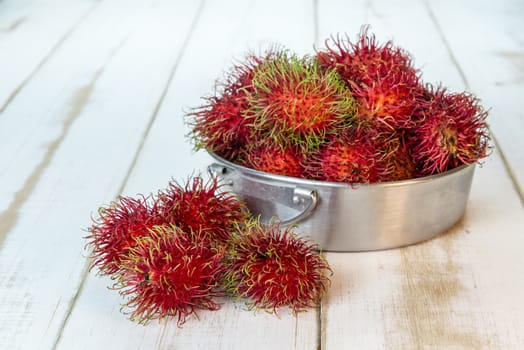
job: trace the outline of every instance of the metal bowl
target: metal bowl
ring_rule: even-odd
[[[297,233],[316,241],[325,251],[364,251],[385,249],[405,246],[426,240],[444,232],[456,223],[464,214],[476,164],[462,166],[441,174],[402,181],[351,185],[344,183],[317,181],[276,175],[247,168],[230,162],[214,154],[210,155],[217,161],[208,167],[209,171],[220,179],[228,189],[235,193],[243,200],[254,215],[260,215],[262,221],[268,221],[276,216],[286,225],[297,225]]]

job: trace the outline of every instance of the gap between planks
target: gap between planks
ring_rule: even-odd
[[[312,0],[313,12],[313,33],[314,47],[317,48],[319,47],[319,17],[318,8],[319,10],[318,1],[320,0]]]
[[[155,121],[166,96],[177,69],[178,65],[184,54],[198,22],[206,0],[201,0],[194,17],[191,23],[189,31],[186,37],[170,71],[168,78],[155,107],[137,148],[133,159],[123,180],[121,185],[118,190],[115,198],[122,194],[136,165],[143,148],[146,140]],[[85,282],[89,273],[90,260],[86,260],[85,266],[81,275],[81,282],[69,305],[55,342],[53,345],[52,349],[56,349],[59,344],[65,327],[71,315],[76,303],[84,288]],[[125,41],[125,39],[112,54],[111,57],[115,54]],[[161,343],[160,341],[157,345]]]
[[[73,97],[72,102],[72,107],[67,116],[63,124],[62,130],[59,136],[49,144],[43,158],[32,171],[22,187],[15,194],[13,199],[5,211],[0,213],[0,247],[12,228],[17,223],[20,209],[30,196],[35,187],[39,182],[41,176],[48,166],[60,145],[67,135],[76,118],[81,114],[91,95],[97,81],[102,74],[105,67],[127,40],[127,36],[113,49],[104,63],[95,73],[88,84],[79,89]]]
[[[0,107],[0,116],[9,105],[16,97],[20,92],[27,84],[38,72],[53,55],[66,41],[85,20],[92,14],[94,10],[101,2],[97,1],[91,5],[91,6],[73,25],[57,42],[51,49],[33,69],[26,78],[22,80],[18,86],[8,95],[4,103]],[[10,29],[12,30],[22,23],[25,19],[23,20],[19,20],[16,22],[16,26],[11,25]],[[0,233],[0,244],[1,242],[1,231]]]
[[[452,50],[439,22],[434,13],[428,0],[424,0],[424,4],[426,8],[430,18],[434,25],[444,45],[453,64],[457,70],[465,87],[469,90],[471,90],[470,85],[462,68]],[[524,189],[520,185],[507,159],[504,154],[500,144],[494,134],[490,131],[491,137],[495,148],[498,149],[506,173],[511,180],[513,186],[520,199],[521,204],[524,206]]]
[[[88,84],[80,89],[73,98],[72,108],[65,119],[61,133],[56,139],[49,143],[47,150],[43,158],[33,170],[31,174],[27,179],[21,189],[16,192],[13,199],[5,211],[0,213],[0,247],[7,236],[18,220],[19,215],[19,211],[22,206],[27,200],[38,183],[41,176],[51,161],[56,151],[68,133],[69,130],[76,118],[83,110],[92,92],[94,85],[101,74],[102,70],[98,70]]]
[[[497,139],[493,133],[490,134],[492,138],[495,146],[495,153],[498,149],[498,153],[502,161],[505,170],[510,179],[523,207],[524,207],[524,188],[521,187],[515,174],[512,169],[510,164],[508,160],[503,152]]]

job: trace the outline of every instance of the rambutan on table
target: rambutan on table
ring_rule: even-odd
[[[524,348],[524,151],[524,6],[521,0],[478,1],[296,0],[235,1],[231,0],[0,0],[0,349],[381,349],[520,349]],[[174,320],[154,321],[145,326],[132,323],[119,311],[121,300],[117,292],[107,289],[111,281],[88,272],[84,237],[97,208],[121,195],[146,194],[165,187],[170,179],[182,180],[204,169],[212,161],[205,153],[193,153],[182,118],[185,110],[202,104],[200,97],[211,92],[215,80],[249,49],[259,51],[277,42],[300,54],[313,52],[329,35],[347,31],[353,39],[366,22],[382,43],[389,39],[412,53],[427,82],[441,82],[454,91],[468,90],[478,95],[491,111],[489,120],[495,139],[495,151],[476,172],[467,211],[460,223],[438,238],[407,248],[361,253],[325,253],[334,273],[331,286],[320,307],[295,316],[285,310],[276,315],[246,311],[241,305],[225,300],[219,312],[202,311],[179,328]]]

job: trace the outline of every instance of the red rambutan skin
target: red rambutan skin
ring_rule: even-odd
[[[252,82],[255,69],[266,61],[281,55],[277,48],[272,48],[260,56],[251,53],[247,55],[243,61],[236,64],[227,72],[224,80],[216,83],[214,96],[204,98],[207,102],[186,115],[187,122],[192,129],[191,134],[196,150],[205,149],[215,153],[229,160],[234,160],[242,148],[251,143],[252,136],[256,134],[251,120],[245,112],[249,107],[248,98],[253,92]]]
[[[419,73],[413,66],[411,56],[405,51],[395,46],[391,40],[383,44],[378,43],[375,36],[368,34],[368,27],[364,26],[358,36],[356,42],[352,42],[348,36],[332,38],[326,41],[326,50],[317,52],[317,59],[320,65],[325,68],[334,68],[342,76],[345,81],[370,86],[375,82],[383,79],[391,75],[404,76],[410,76],[405,80],[409,81],[418,77]]]
[[[412,77],[403,74],[396,76],[392,74],[380,80],[375,81],[369,86],[352,84],[352,91],[359,105],[358,120],[360,121],[379,128],[387,128],[391,130],[408,129],[416,127],[419,120],[413,117],[418,107],[417,95],[418,83],[416,80],[409,81]]]
[[[342,38],[332,38],[332,44],[326,41],[327,50],[316,53],[320,66],[329,69],[335,69],[342,77],[355,96],[359,105],[358,121],[369,123],[378,127],[387,126],[392,130],[402,128],[411,128],[416,126],[416,120],[412,118],[418,104],[417,97],[417,91],[420,79],[418,71],[413,67],[410,55],[401,49],[396,47],[389,41],[382,45],[377,44],[375,36],[367,33],[368,28],[364,27],[355,43],[351,42],[348,37]]]
[[[88,230],[91,234],[86,237],[87,241],[87,246],[91,247],[91,253],[92,261],[91,268],[97,266],[101,275],[110,275],[115,273],[120,270],[121,257],[127,253],[134,243],[134,239],[148,234],[148,230],[154,226],[164,224],[165,222],[164,218],[158,214],[156,205],[152,199],[144,196],[136,198],[125,197],[121,196],[116,202],[112,202],[108,207],[101,207],[98,211],[98,218],[94,219],[92,225]]]
[[[230,192],[222,191],[221,186],[216,178],[212,178],[206,181],[201,177],[198,176],[190,178],[185,184],[180,184],[176,182],[171,182],[166,190],[158,192],[158,209],[161,216],[169,223],[173,223],[183,230],[188,231],[201,231],[206,233],[211,240],[221,242],[226,242],[230,236],[230,232],[235,225],[237,221],[243,221],[249,214],[243,202],[242,202]]]
[[[380,179],[381,182],[390,181],[397,181],[410,179],[417,176],[416,165],[415,161],[408,146],[405,133],[395,134],[392,135],[388,144],[389,149],[385,153],[384,163],[385,162],[387,171]]]
[[[274,143],[263,143],[259,145],[245,149],[239,157],[238,164],[257,170],[274,174],[299,178],[304,176],[304,170],[303,165],[305,158],[304,154],[300,150],[295,147],[290,146],[284,147]]]
[[[227,159],[231,160],[235,159],[239,152],[249,141],[251,132],[248,119],[244,117],[243,111],[247,109],[247,104],[245,92],[241,90],[237,90],[219,97],[215,96],[207,98],[207,104],[192,112],[190,115],[193,119],[192,123],[195,144],[197,149],[205,149],[215,153]]]
[[[206,242],[206,238],[198,232],[187,232],[175,226],[165,225],[153,227],[147,236],[137,237],[134,246],[121,258],[122,270],[117,276],[117,281],[114,288],[119,290],[121,295],[127,298],[123,308],[130,318],[141,323],[145,323],[152,319],[167,317],[177,317],[179,325],[183,324],[188,316],[196,313],[196,309],[216,310],[220,307],[212,298],[225,295],[221,283],[221,278],[225,270],[224,259],[225,247],[210,247]]]
[[[351,124],[356,112],[356,107],[354,99],[350,91],[345,88],[337,73],[333,71],[325,71],[319,68],[316,61],[309,57],[299,58],[293,55],[286,54],[266,61],[255,69],[253,80],[254,91],[249,100],[250,107],[247,113],[253,118],[253,123],[261,138],[272,141],[282,146],[293,145],[300,147],[306,152],[316,147],[323,142],[326,135],[338,133],[342,129]]]
[[[307,164],[305,166],[306,172],[310,178],[326,181],[335,182],[345,182],[351,184],[377,182],[386,177],[389,172],[385,159],[385,152],[391,148],[387,145],[391,141],[389,137],[373,130],[374,129],[354,128],[345,134],[335,137],[330,140],[317,151],[312,153]]]
[[[419,165],[419,175],[429,175],[443,172],[465,164],[471,164],[477,162],[488,155],[490,137],[486,119],[488,114],[480,104],[479,99],[468,93],[450,93],[445,88],[428,86],[426,92],[427,102],[420,111],[422,124],[411,132],[410,140],[413,156]]]
[[[278,308],[288,307],[295,312],[318,305],[329,284],[327,274],[332,271],[325,259],[317,252],[318,246],[310,242],[299,238],[293,231],[291,227],[282,228],[279,223],[272,223],[266,226],[255,220],[250,220],[231,241],[228,267],[225,276],[229,292],[238,297],[247,299],[247,304],[251,307],[276,312]]]

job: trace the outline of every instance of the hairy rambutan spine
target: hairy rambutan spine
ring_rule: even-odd
[[[201,231],[206,234],[211,240],[221,242],[226,242],[229,238],[232,229],[238,221],[243,221],[249,215],[246,206],[233,194],[223,190],[217,179],[213,177],[206,181],[201,176],[196,176],[189,179],[184,185],[176,182],[171,182],[166,190],[158,192],[158,210],[161,216],[168,222],[176,225],[183,230],[188,231]]]
[[[419,171],[421,175],[429,175],[443,172],[464,164],[471,164],[477,162],[488,155],[490,135],[486,121],[488,113],[480,104],[480,100],[469,93],[450,93],[445,88],[428,86],[425,94],[428,101],[419,112],[424,122],[411,133],[410,141],[414,157],[419,164]]]
[[[327,69],[335,69],[342,77],[355,96],[359,106],[358,120],[378,127],[387,127],[391,130],[416,127],[416,119],[412,118],[417,106],[417,91],[420,79],[418,71],[413,67],[410,55],[401,49],[396,47],[389,41],[382,45],[378,45],[375,35],[368,35],[368,27],[363,27],[355,44],[348,38],[332,38],[332,43],[326,42],[326,51],[317,52],[317,58],[321,66]]]
[[[397,181],[410,179],[417,176],[416,163],[412,155],[412,152],[408,145],[407,139],[405,133],[397,133],[399,134],[394,134],[389,138],[390,142],[386,143],[388,148],[385,153],[384,162],[386,165],[386,171],[380,179],[381,182],[390,181]]]
[[[252,122],[250,118],[245,112],[249,107],[248,97],[254,92],[252,82],[255,68],[267,61],[281,55],[281,49],[275,47],[268,50],[262,55],[248,54],[243,61],[237,63],[226,74],[225,79],[216,83],[214,95],[204,98],[206,103],[194,109],[186,115],[186,122],[191,129],[190,136],[196,150],[204,149],[217,154],[229,160],[235,160],[239,152],[244,146],[249,144],[253,136],[256,132],[252,126]]]
[[[245,299],[249,307],[276,312],[279,308],[288,307],[295,312],[318,305],[329,284],[328,274],[332,272],[327,262],[317,250],[318,246],[297,236],[291,227],[281,227],[277,221],[264,226],[257,220],[253,219],[240,228],[239,233],[231,239],[228,268],[225,274],[225,281],[229,292],[234,296]]]
[[[250,107],[247,112],[253,120],[253,124],[263,139],[270,140],[280,145],[293,145],[301,147],[303,151],[307,152],[322,143],[327,135],[334,134],[350,125],[356,113],[356,107],[353,96],[344,86],[337,73],[333,71],[326,71],[319,68],[315,60],[310,57],[300,58],[294,55],[288,54],[267,61],[255,69],[253,80],[253,93],[249,98]]]
[[[135,243],[121,259],[121,268],[114,286],[127,300],[122,307],[123,311],[129,314],[130,319],[141,323],[145,323],[152,319],[167,317],[176,317],[179,325],[183,324],[188,316],[196,313],[197,309],[216,310],[220,307],[213,298],[224,295],[224,291],[221,285],[221,278],[225,270],[224,259],[225,247],[212,247],[207,244],[205,235],[197,231],[188,232],[172,225],[156,226],[150,230],[148,235],[137,237]]]
[[[404,74],[396,75],[392,75],[376,81],[369,85],[358,85],[351,82],[351,88],[359,106],[358,117],[359,122],[368,124],[373,127],[390,129],[390,131],[415,128],[418,124],[419,120],[413,117],[418,107],[417,92],[419,83],[416,77],[410,76]]]
[[[391,151],[391,147],[388,145],[391,141],[389,135],[380,133],[372,129],[358,128],[354,128],[346,133],[337,137],[333,137],[309,157],[308,162],[305,166],[306,172],[310,178],[326,181],[339,182],[344,182],[352,184],[363,183],[371,183],[381,181],[389,172],[388,165],[385,161],[387,153]]]
[[[126,254],[133,245],[135,239],[148,234],[148,230],[154,226],[164,224],[165,220],[159,213],[154,200],[150,197],[141,196],[136,198],[121,196],[117,201],[111,202],[109,206],[101,207],[98,211],[98,217],[93,219],[93,225],[87,229],[90,234],[86,237],[87,245],[91,250],[90,255],[92,259],[91,268],[97,267],[101,275],[110,275],[120,271],[121,257]]]
[[[242,112],[248,108],[244,92],[240,90],[231,93],[220,96],[214,96],[206,98],[207,103],[191,112],[188,117],[193,119],[188,122],[192,128],[191,132],[195,149],[197,150],[204,149],[217,154],[229,160],[234,160],[242,148],[248,143],[251,132],[249,125],[249,121]]]
[[[257,170],[274,174],[293,177],[304,177],[304,172],[303,164],[306,157],[298,148],[291,146],[283,146],[273,143],[263,143],[261,144],[246,148],[239,156],[238,164],[244,166]]]
[[[409,53],[394,45],[392,41],[388,41],[383,44],[379,44],[376,39],[375,35],[368,34],[369,26],[363,26],[354,43],[347,35],[343,36],[332,37],[325,42],[326,50],[317,52],[317,59],[320,65],[326,69],[333,68],[343,77],[344,81],[370,86],[375,82],[383,79],[393,74],[411,76],[409,81],[420,74],[413,66],[412,59]]]

